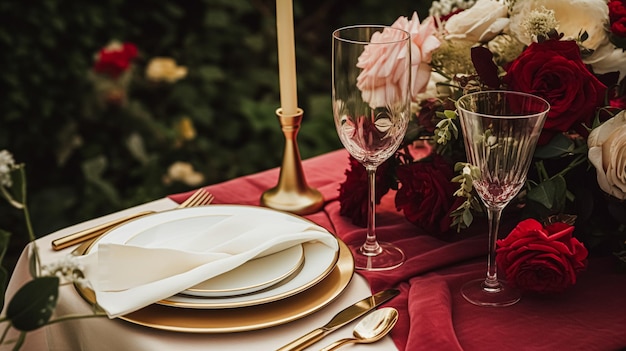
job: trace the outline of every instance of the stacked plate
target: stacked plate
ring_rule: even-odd
[[[354,273],[354,263],[349,248],[337,238],[339,251],[318,242],[307,242],[270,255],[251,260],[235,269],[208,280],[161,301],[120,318],[136,324],[161,329],[185,332],[208,333],[218,333],[255,330],[285,323],[301,318],[320,309],[335,299],[346,288]],[[97,243],[114,243],[149,247],[158,241],[182,239],[187,235],[193,235],[229,216],[237,214],[263,215],[270,222],[278,226],[286,221],[309,222],[305,219],[295,215],[260,207],[229,205],[211,205],[202,207],[172,210],[140,218],[128,224],[117,227],[106,234],[88,248],[85,254],[97,249]],[[95,302],[95,294],[87,288],[76,286],[81,296],[91,303]]]

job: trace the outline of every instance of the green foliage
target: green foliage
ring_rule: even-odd
[[[40,327],[48,322],[55,308],[58,297],[59,277],[38,277],[28,282],[19,289],[9,303],[6,312],[6,317],[11,320],[13,327],[21,331],[30,331]]]

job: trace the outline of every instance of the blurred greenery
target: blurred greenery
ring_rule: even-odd
[[[177,161],[190,162],[205,178],[205,185],[279,166],[282,155],[283,138],[274,111],[279,105],[275,12],[275,2],[270,0],[202,0],[141,2],[117,0],[90,2],[42,0],[35,2],[0,2],[0,60],[3,72],[0,76],[0,149],[8,149],[19,163],[25,163],[28,180],[29,201],[35,232],[40,236],[75,223],[192,188],[179,182],[164,185],[163,178],[169,165]],[[416,10],[422,19],[426,17],[430,1],[391,0],[315,1],[294,0],[294,9],[299,105],[306,112],[298,140],[303,159],[342,147],[335,133],[330,105],[330,38],[332,30],[341,26],[362,23],[392,24],[398,16],[409,16]],[[135,44],[139,51],[126,104],[119,106],[99,105],[95,99],[93,85],[89,78],[96,53],[114,39]],[[173,84],[152,85],[143,78],[147,61],[156,56],[172,57],[189,71],[185,78]],[[0,227],[12,232],[14,238],[26,238],[23,218],[19,212],[0,203]],[[192,140],[180,140],[176,127],[182,118],[190,119],[197,133]],[[13,250],[20,252],[24,244],[17,241]]]

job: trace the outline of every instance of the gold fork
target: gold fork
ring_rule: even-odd
[[[52,248],[55,250],[60,250],[100,236],[112,228],[116,226],[136,218],[155,213],[157,211],[146,211],[130,215],[90,228],[56,239],[52,241]],[[184,208],[207,205],[211,203],[214,200],[214,196],[204,188],[200,188],[195,192],[186,200],[176,208]]]

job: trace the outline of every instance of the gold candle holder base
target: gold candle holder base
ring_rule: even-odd
[[[296,139],[301,123],[303,115],[303,110],[299,108],[294,115],[283,115],[281,107],[275,111],[278,118],[285,138],[285,146],[281,168],[278,183],[275,187],[268,190],[262,194],[260,202],[262,206],[293,213],[299,215],[304,215],[314,213],[320,210],[324,203],[323,197],[319,191],[308,186],[304,174]]]

